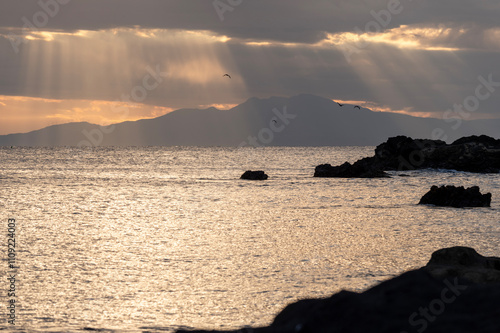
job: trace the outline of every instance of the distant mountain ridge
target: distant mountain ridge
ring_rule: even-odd
[[[486,120],[462,121],[460,126],[440,119],[422,118],[399,114],[383,112],[374,112],[365,108],[355,109],[353,105],[345,104],[342,108],[332,100],[314,95],[302,94],[290,98],[280,97],[273,97],[265,99],[252,98],[229,110],[219,110],[215,108],[201,109],[180,109],[156,118],[125,122],[103,127],[85,122],[56,125],[27,133],[0,135],[0,146],[350,146],[376,145],[393,136],[404,135],[416,138],[440,139],[450,142],[464,136],[485,134],[496,138],[500,137],[500,120]]]

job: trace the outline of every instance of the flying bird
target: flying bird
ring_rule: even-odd
[[[276,119],[272,119],[272,122],[277,123],[277,120]]]
[[[337,104],[341,107],[343,107],[344,104],[338,103],[337,101]]]
[[[231,79],[231,76],[230,75],[226,73],[226,74],[223,75],[224,78],[226,76]]]
[[[360,106],[356,105],[356,106],[353,107],[356,108],[360,109]]]

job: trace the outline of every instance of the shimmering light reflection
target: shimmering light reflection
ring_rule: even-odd
[[[435,249],[455,245],[472,246],[485,255],[498,255],[500,228],[498,221],[498,201],[489,209],[442,209],[415,205],[421,196],[434,184],[477,185],[497,199],[500,195],[500,175],[476,175],[464,173],[423,171],[407,172],[411,177],[395,177],[388,179],[312,179],[313,166],[322,163],[339,164],[373,154],[373,148],[261,148],[255,149],[205,148],[152,148],[134,148],[81,150],[61,148],[51,149],[0,149],[0,155],[5,213],[19,219],[20,263],[22,270],[19,298],[23,308],[22,329],[68,332],[86,327],[132,331],[161,331],[181,325],[211,328],[231,328],[249,324],[267,325],[286,304],[300,298],[326,296],[343,288],[359,290],[406,270],[424,265]],[[250,182],[237,179],[245,169],[264,169],[271,177],[267,182]]]

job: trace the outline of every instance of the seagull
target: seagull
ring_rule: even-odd
[[[223,77],[227,76],[227,77],[231,79],[231,76],[228,74],[224,74]]]
[[[338,103],[337,101],[337,104],[341,107],[343,107],[344,104]]]
[[[360,109],[360,106],[356,105],[356,106],[353,107],[356,108]]]

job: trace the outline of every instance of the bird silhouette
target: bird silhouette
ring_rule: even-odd
[[[223,77],[227,76],[227,77],[231,79],[231,76],[228,74],[224,74]]]
[[[337,102],[337,104],[341,107],[343,107],[345,105]]]
[[[361,106],[356,105],[356,106],[353,107],[355,108],[362,109],[359,107]]]
[[[277,120],[276,119],[272,119],[272,122],[277,123]]]

